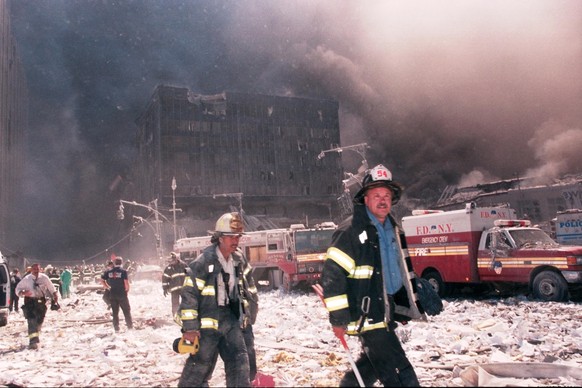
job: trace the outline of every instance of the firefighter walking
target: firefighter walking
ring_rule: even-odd
[[[164,270],[162,281],[162,287],[164,296],[167,296],[170,292],[172,307],[172,316],[174,316],[178,310],[180,302],[180,296],[184,283],[186,271],[186,264],[180,260],[178,256],[175,252],[171,252],[169,263]]]
[[[420,386],[417,376],[403,349],[395,331],[397,323],[423,318],[424,312],[416,304],[416,285],[410,281],[414,276],[411,262],[408,256],[404,234],[390,214],[391,207],[400,199],[402,187],[392,180],[392,173],[381,164],[366,173],[360,190],[354,198],[354,212],[350,223],[344,222],[336,232],[327,253],[322,275],[322,287],[330,322],[336,337],[343,341],[345,334],[358,336],[362,345],[362,353],[355,363],[356,369],[346,373],[340,382],[340,386],[358,386],[358,376],[365,386],[373,386],[378,379],[385,386]]]
[[[51,309],[57,310],[59,306],[58,303],[58,293],[48,276],[40,272],[40,264],[36,263],[31,266],[31,273],[24,277],[19,283],[16,288],[16,292],[19,296],[24,297],[24,304],[22,308],[24,316],[27,320],[28,327],[29,349],[37,349],[40,341],[40,333],[47,311],[46,301],[52,298],[52,304]]]
[[[207,247],[200,256],[189,265],[189,270],[181,296],[181,302],[178,315],[182,325],[182,339],[191,343],[199,342],[199,349],[195,354],[191,354],[186,361],[178,385],[179,387],[201,386],[208,381],[213,371],[218,354],[222,358],[225,368],[226,386],[231,387],[249,386],[249,360],[242,331],[242,326],[249,309],[245,310],[244,296],[240,286],[243,273],[242,262],[236,251],[244,228],[239,213],[227,213],[220,217],[211,238],[211,246]]]

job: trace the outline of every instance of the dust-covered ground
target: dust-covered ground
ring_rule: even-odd
[[[8,386],[92,386],[115,387],[138,386],[176,386],[186,356],[174,353],[171,347],[173,340],[180,335],[179,327],[172,321],[170,299],[163,296],[160,282],[150,280],[133,281],[130,298],[136,330],[126,330],[121,312],[121,332],[114,334],[109,311],[96,291],[75,292],[72,298],[61,301],[62,309],[57,312],[49,310],[41,335],[41,347],[37,350],[27,350],[26,322],[21,314],[11,313],[7,327],[0,328],[3,337],[0,343],[0,384]],[[445,299],[445,311],[426,322],[412,322],[396,330],[423,386],[446,386],[487,385],[474,379],[478,372],[470,373],[476,366],[493,363],[518,375],[539,376],[535,378],[495,381],[498,385],[577,386],[582,385],[582,314],[580,302],[554,303],[531,301],[524,296],[485,299],[455,298]],[[287,293],[276,290],[261,292],[259,317],[254,327],[259,371],[274,378],[275,386],[337,386],[343,373],[350,368],[344,349],[333,335],[322,303],[315,294],[306,290]],[[210,382],[210,386],[225,386],[223,366],[220,361]],[[348,342],[354,358],[358,356],[359,344],[356,338],[349,338]]]

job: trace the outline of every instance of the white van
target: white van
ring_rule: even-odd
[[[0,252],[0,327],[7,325],[8,310],[10,299],[10,276],[7,264],[5,259]]]

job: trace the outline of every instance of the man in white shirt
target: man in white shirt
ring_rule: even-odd
[[[24,277],[18,284],[15,291],[20,297],[24,297],[23,313],[28,324],[29,349],[37,349],[40,341],[39,336],[44,319],[46,315],[47,309],[46,303],[48,299],[52,299],[52,304],[58,307],[58,293],[55,288],[49,277],[40,271],[40,265],[36,263],[31,266],[31,273]]]

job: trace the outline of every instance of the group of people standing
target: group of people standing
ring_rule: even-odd
[[[355,196],[353,216],[343,222],[335,233],[325,258],[321,281],[322,292],[334,335],[345,343],[345,335],[357,336],[361,343],[361,354],[340,382],[340,386],[372,386],[378,381],[385,386],[419,386],[418,378],[395,332],[396,327],[413,319],[426,319],[425,314],[435,315],[441,311],[426,312],[417,295],[417,286],[403,231],[390,213],[392,207],[401,198],[403,187],[393,180],[391,172],[381,164],[366,172],[361,188]],[[250,386],[257,374],[253,327],[257,317],[259,300],[251,265],[238,245],[245,230],[240,215],[235,212],[223,214],[217,221],[208,247],[188,266],[173,252],[163,274],[162,285],[164,296],[171,294],[172,313],[181,327],[181,340],[190,344],[199,344],[186,360],[178,383],[179,387],[208,386],[219,356],[225,365],[226,386]],[[58,305],[59,293],[47,275],[41,273],[39,264],[33,264],[30,275],[18,281],[18,272],[13,273],[16,295],[25,298],[23,309],[28,322],[29,348],[36,349],[39,342],[39,334],[47,310],[46,302],[49,298]],[[130,282],[121,257],[117,257],[101,277],[101,284],[109,293],[115,331],[119,332],[119,308],[123,311],[128,329],[134,328],[128,296]],[[17,298],[14,307],[18,308]]]

